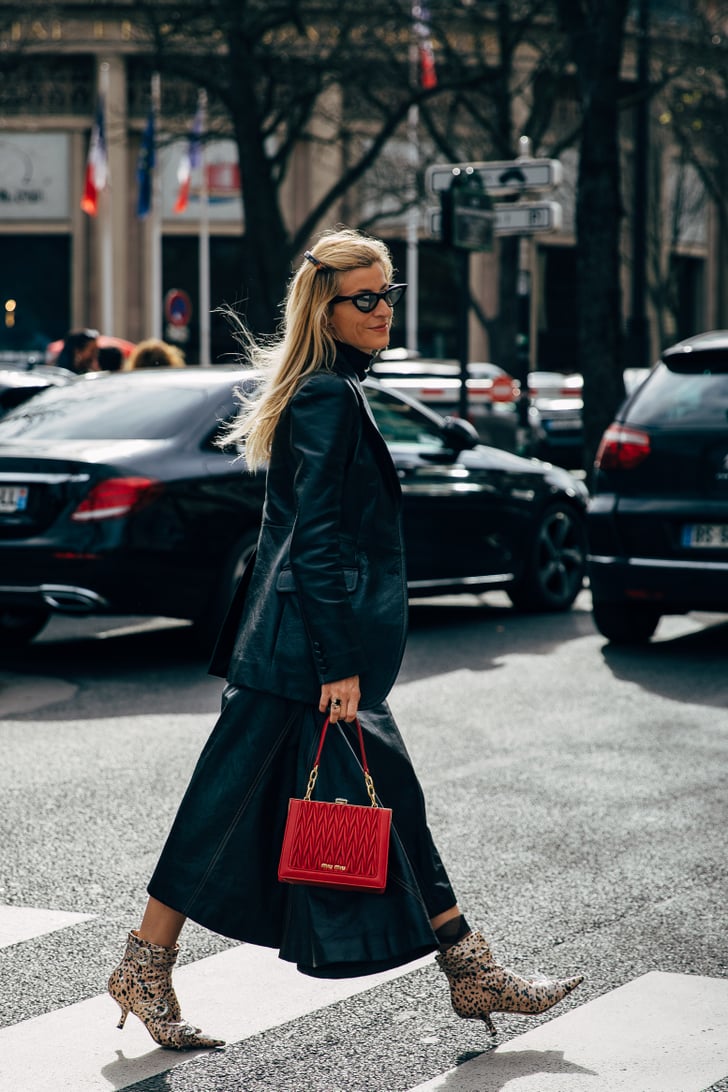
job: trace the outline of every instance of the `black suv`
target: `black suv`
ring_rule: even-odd
[[[661,616],[692,610],[728,612],[728,333],[728,329],[698,335],[667,349],[644,383],[629,396],[603,437],[596,457],[592,499],[588,513],[589,564],[594,620],[601,633],[615,643],[644,643],[652,637]]]

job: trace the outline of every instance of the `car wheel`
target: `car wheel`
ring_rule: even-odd
[[[50,611],[31,609],[0,609],[0,648],[11,649],[17,645],[27,643],[39,634],[46,624],[50,616]]]
[[[561,504],[553,504],[542,513],[522,575],[506,592],[516,608],[532,611],[565,611],[571,606],[582,587],[585,573],[587,544],[584,518],[577,509]]]
[[[654,633],[661,616],[659,609],[644,604],[625,602],[618,603],[593,601],[593,618],[596,626],[602,635],[615,644],[636,645],[647,643]]]
[[[193,621],[195,641],[204,654],[211,654],[235,590],[255,550],[257,539],[257,531],[238,541],[229,554],[225,564],[216,590],[207,609]]]

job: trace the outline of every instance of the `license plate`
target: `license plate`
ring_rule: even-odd
[[[572,419],[563,419],[555,418],[544,420],[544,427],[550,431],[574,431],[580,428],[580,421]]]
[[[12,514],[23,511],[27,508],[29,492],[28,487],[16,486],[4,486],[0,485],[0,514]]]
[[[700,524],[687,524],[682,528],[681,542],[682,546],[692,548],[721,548],[728,549],[728,524]]]

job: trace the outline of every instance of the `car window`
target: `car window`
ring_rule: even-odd
[[[122,383],[112,386],[103,381],[94,381],[61,388],[53,388],[34,396],[31,400],[0,419],[0,442],[31,443],[41,440],[144,439],[162,439],[174,436],[194,414],[194,408],[205,403],[205,393],[199,390],[168,385],[161,389],[151,389],[145,384],[133,385]]]
[[[218,419],[214,428],[203,440],[201,446],[203,450],[219,453],[236,455],[241,453],[244,448],[244,442],[240,441],[233,442],[227,439],[229,429],[239,415],[239,411],[234,410],[225,415],[221,414],[218,410]]]
[[[400,399],[383,391],[368,387],[364,388],[379,429],[385,440],[390,446],[422,452],[436,453],[446,450],[440,429],[436,423],[431,421],[416,409]]]
[[[702,426],[724,428],[728,425],[728,373],[724,370],[715,372],[707,368],[703,371],[677,371],[660,363],[649,379],[638,391],[628,411],[627,420],[635,424],[685,427]]]
[[[210,433],[203,439],[201,446],[205,450],[232,455],[240,455],[244,450],[244,440],[229,441],[227,435],[230,427],[238,418],[245,405],[246,400],[255,394],[259,385],[259,378],[255,376],[243,376],[236,385],[233,392],[227,392],[224,398],[217,407],[216,414],[217,423]]]

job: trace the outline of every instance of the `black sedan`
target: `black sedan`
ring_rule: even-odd
[[[597,455],[593,495],[588,520],[590,554],[589,567],[595,624],[614,643],[644,643],[653,635],[661,616],[694,610],[728,612],[728,330],[697,335],[664,351],[661,360],[627,400],[603,438]]]
[[[220,450],[216,442],[236,409],[235,388],[255,381],[253,375],[234,368],[212,367],[95,375],[65,388],[45,391],[0,420],[0,644],[35,637],[53,612],[159,615],[191,619],[207,644],[211,642],[233,588],[255,546],[264,490],[264,476],[250,474],[236,452]],[[400,394],[367,379],[366,389],[373,411],[394,458],[403,490],[410,594],[415,595],[505,588],[516,606],[537,610],[568,610],[582,585],[585,563],[585,486],[564,470],[480,445],[471,425],[442,418]]]
[[[50,386],[63,386],[73,381],[76,377],[66,370],[42,366],[37,369],[29,370],[14,368],[0,368],[0,417],[4,414]]]

